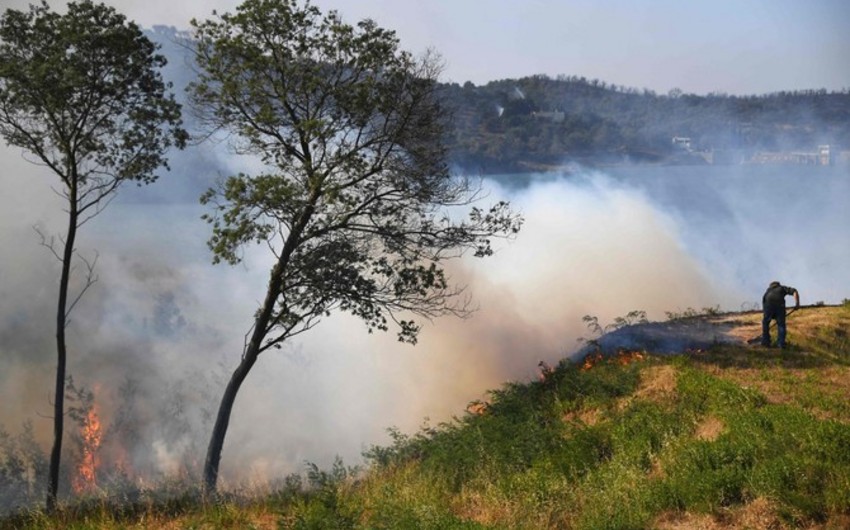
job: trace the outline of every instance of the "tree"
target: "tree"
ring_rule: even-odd
[[[233,13],[202,22],[194,21],[199,79],[189,90],[198,115],[212,127],[221,127],[234,135],[238,152],[254,155],[264,162],[267,172],[232,176],[202,197],[202,202],[212,206],[210,247],[216,262],[239,263],[243,246],[252,242],[267,244],[274,257],[265,297],[257,311],[239,363],[224,390],[209,444],[204,467],[204,491],[215,492],[222,449],[236,395],[259,355],[310,329],[335,309],[361,317],[370,332],[396,326],[400,340],[414,343],[420,327],[409,316],[433,317],[445,314],[466,314],[468,307],[458,295],[464,288],[451,285],[441,263],[468,250],[479,256],[490,255],[490,238],[516,233],[521,221],[503,201],[487,209],[471,208],[466,219],[456,220],[452,208],[470,204],[477,196],[467,182],[449,175],[443,141],[446,115],[436,96],[439,65],[432,54],[418,60],[400,49],[395,34],[366,19],[355,26],[345,24],[335,11],[324,14],[308,3],[302,7],[293,0],[247,0]]]
[[[47,508],[54,509],[56,501],[63,429],[66,359],[65,331],[70,312],[93,281],[93,263],[87,261],[89,275],[82,290],[74,298],[68,297],[78,229],[106,206],[123,182],[131,181],[141,185],[153,182],[157,177],[154,173],[161,166],[167,167],[165,155],[170,146],[184,147],[187,135],[181,128],[180,107],[167,91],[158,71],[166,62],[139,28],[112,8],[87,1],[68,4],[65,15],[52,12],[46,2],[30,6],[29,11],[7,10],[0,19],[0,132],[8,144],[21,148],[33,158],[32,162],[45,166],[60,178],[62,185],[59,192],[66,202],[69,224],[59,246],[44,242],[61,263],[61,271],[56,321],[57,365],[54,400],[54,436],[48,476]]]

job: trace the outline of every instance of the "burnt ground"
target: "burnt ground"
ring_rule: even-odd
[[[730,345],[753,346],[747,341],[754,341],[757,346],[761,333],[761,311],[751,311],[750,312],[728,313],[717,315],[707,315],[627,326],[608,333],[590,342],[576,353],[576,358],[599,351],[605,354],[613,354],[621,350],[637,350],[660,354],[673,354],[706,349],[720,345]],[[787,321],[790,336],[796,324],[816,318],[819,309],[836,306],[802,306],[788,316]],[[776,338],[775,325],[771,325],[771,332],[774,342]]]

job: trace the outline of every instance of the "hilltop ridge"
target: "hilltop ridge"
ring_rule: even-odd
[[[646,322],[617,328],[593,341],[592,345],[586,346],[578,352],[578,356],[585,355],[595,348],[609,355],[623,348],[650,351],[656,354],[672,354],[705,349],[718,345],[743,346],[761,336],[761,311],[721,312],[713,308],[707,308],[702,314],[694,310],[681,315],[674,315],[664,322]],[[841,312],[833,313],[840,305],[817,304],[813,305],[803,305],[798,308],[789,308],[788,322],[798,326],[797,334],[805,334],[813,327],[824,324],[824,320],[836,319],[836,327],[850,326],[850,321],[842,317]],[[775,339],[775,323],[772,323],[772,333]]]
[[[839,306],[805,306],[788,318],[790,348],[783,350],[750,345],[747,340],[760,334],[761,312],[704,315],[626,326],[587,346],[600,349],[572,362],[565,361],[536,383],[507,385],[464,417],[409,438],[400,437],[390,450],[373,452],[379,467],[360,489],[368,499],[381,498],[379,491],[392,485],[432,495],[433,509],[441,506],[449,528],[706,528],[849,528],[850,524],[850,390],[850,303]],[[433,492],[435,481],[449,493]],[[684,349],[671,352],[673,343]]]

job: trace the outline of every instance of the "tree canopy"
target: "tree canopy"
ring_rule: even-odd
[[[233,13],[194,23],[200,78],[191,88],[193,105],[209,126],[233,132],[236,150],[258,157],[265,165],[265,173],[234,175],[202,198],[213,207],[210,245],[215,261],[239,262],[244,244],[267,243],[275,258],[264,303],[258,309],[250,339],[223,399],[207,458],[205,474],[207,488],[214,488],[223,440],[235,392],[259,354],[310,328],[335,309],[361,317],[371,331],[397,327],[400,340],[415,342],[419,327],[409,315],[432,317],[449,313],[464,314],[466,307],[442,267],[442,261],[470,251],[478,256],[491,255],[490,238],[517,233],[521,221],[503,201],[486,208],[471,207],[465,220],[457,209],[477,199],[476,187],[449,174],[444,141],[447,115],[437,95],[438,58],[431,54],[419,59],[400,49],[395,34],[366,19],[354,26],[344,23],[336,12],[323,13],[308,3],[302,7],[292,0],[247,0]]]
[[[61,240],[61,250],[45,243],[62,265],[56,318],[57,366],[54,399],[54,439],[48,476],[47,507],[51,510],[56,504],[63,433],[66,361],[65,329],[70,311],[93,281],[93,262],[85,261],[89,274],[82,292],[69,298],[69,283],[75,251],[77,229],[102,210],[122,183],[130,180],[144,185],[157,179],[155,171],[166,164],[166,152],[171,146],[183,147],[188,136],[181,126],[180,107],[170,94],[158,71],[166,62],[136,25],[110,7],[86,1],[69,3],[65,15],[52,12],[46,2],[30,6],[29,11],[7,10],[0,19],[0,132],[8,144],[21,148],[32,162],[47,167],[61,179],[60,193],[66,201],[68,228]]]
[[[9,144],[20,147],[36,156],[35,162],[48,166],[69,188],[76,179],[80,213],[92,207],[124,181],[151,182],[156,179],[155,170],[166,165],[165,153],[172,145],[185,145],[186,134],[180,127],[180,106],[166,92],[167,88],[158,71],[165,63],[165,58],[155,53],[155,46],[136,25],[110,7],[84,1],[68,4],[67,14],[52,12],[45,1],[27,11],[7,10],[0,22],[0,132]]]
[[[441,97],[455,115],[449,145],[453,162],[466,169],[498,173],[522,171],[573,161],[590,164],[620,162],[700,163],[701,159],[683,154],[671,141],[676,136],[690,138],[696,151],[740,151],[749,156],[758,151],[812,151],[820,144],[831,144],[836,151],[850,149],[850,90],[835,92],[813,90],[739,96],[716,93],[705,95],[686,94],[676,88],[665,94],[608,84],[603,81],[574,76],[537,76],[500,80],[477,86],[470,83],[441,85]]]

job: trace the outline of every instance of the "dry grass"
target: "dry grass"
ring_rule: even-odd
[[[514,519],[517,508],[516,503],[507,500],[499,503],[493,503],[491,494],[473,490],[464,490],[458,495],[457,499],[452,505],[452,512],[465,520],[473,521],[483,525],[492,526]]]
[[[674,367],[669,365],[662,365],[649,367],[641,372],[641,377],[640,384],[634,395],[634,399],[642,399],[657,402],[665,401],[675,397],[678,370]]]
[[[651,527],[657,530],[789,530],[793,529],[808,530],[850,530],[850,516],[846,515],[833,516],[826,521],[821,523],[814,522],[793,524],[783,520],[775,503],[768,499],[761,497],[734,509],[728,509],[716,514],[697,514],[688,512],[680,513],[663,513],[654,522]]]
[[[779,518],[778,510],[773,502],[764,498],[758,498],[742,506],[715,514],[673,513],[662,514],[655,522],[652,527],[661,530],[782,530],[793,528]]]
[[[563,421],[570,423],[580,423],[586,426],[593,426],[599,423],[603,417],[602,411],[597,408],[592,407],[588,408],[584,408],[576,411],[567,412],[563,417]]]
[[[708,441],[714,441],[722,434],[726,427],[722,421],[715,417],[710,416],[705,418],[698,424],[694,434],[694,437],[699,440]]]
[[[779,366],[756,369],[751,368],[731,369],[717,369],[710,370],[714,375],[757,390],[764,395],[769,403],[798,405],[820,419],[830,419],[850,423],[850,404],[846,401],[850,393],[850,367],[832,366],[817,370],[786,368]]]
[[[251,529],[252,530],[274,530],[278,528],[278,518],[274,517],[266,520],[249,518],[247,521],[243,520],[233,524],[224,526],[220,522],[202,521],[198,521],[196,517],[187,517],[183,516],[164,523],[161,526],[155,522],[149,520],[138,523],[138,526],[126,527],[133,528],[156,530],[184,530],[190,528],[194,530],[218,530],[227,528],[235,530]]]
[[[789,341],[793,344],[790,350],[767,349],[756,345],[747,345],[745,340],[757,337],[761,334],[761,314],[757,312],[716,317],[711,319],[720,325],[728,326],[727,334],[742,340],[741,345],[724,346],[713,351],[693,357],[703,369],[715,376],[752,388],[763,394],[769,403],[798,405],[820,419],[830,419],[850,423],[850,404],[846,398],[850,393],[850,342],[847,335],[850,328],[850,311],[845,307],[804,307],[788,317]]]
[[[643,400],[657,403],[668,402],[676,396],[677,370],[674,366],[667,365],[647,367],[641,371],[639,386],[632,395],[624,397],[618,400],[615,408],[619,411],[625,410],[635,401]]]

